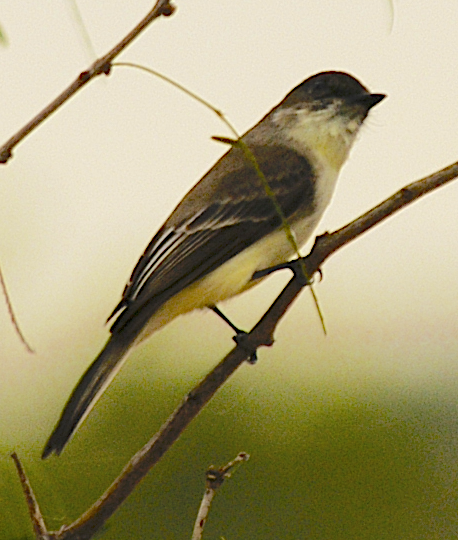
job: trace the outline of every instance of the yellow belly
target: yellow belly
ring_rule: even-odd
[[[243,251],[203,278],[192,284],[163,304],[152,317],[136,341],[137,344],[168,323],[178,316],[196,309],[213,306],[242,292],[257,284],[260,280],[252,281],[251,278],[255,272],[287,261],[296,254],[287,239],[284,230],[279,230]],[[296,234],[298,243],[303,243],[310,235],[317,223],[316,215],[313,220],[307,220],[296,226]]]

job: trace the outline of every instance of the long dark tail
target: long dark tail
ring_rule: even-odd
[[[123,338],[118,334],[114,334],[110,338],[101,352],[84,374],[68,400],[59,421],[49,439],[42,454],[42,460],[54,452],[59,455],[77,428],[91,410],[95,403],[118,372],[126,358],[128,351],[132,344],[132,340]]]

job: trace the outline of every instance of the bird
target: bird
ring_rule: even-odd
[[[285,232],[281,215],[287,220],[298,246],[302,246],[311,236],[331,200],[339,173],[371,108],[386,98],[384,94],[372,93],[349,73],[328,70],[309,77],[293,89],[252,128],[240,137],[255,159],[255,166],[240,146],[235,143],[184,197],[152,239],[137,263],[118,303],[107,321],[113,321],[109,338],[102,350],[83,375],[68,400],[57,424],[43,450],[42,459],[53,453],[59,455],[101,395],[119,371],[131,350],[178,316],[197,309],[210,308],[252,287],[262,280],[252,278],[258,272],[288,261],[296,254]],[[262,172],[281,210],[277,208],[261,182],[258,167]]]

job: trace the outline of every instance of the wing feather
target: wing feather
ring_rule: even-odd
[[[216,190],[217,197],[209,198],[206,191],[199,194],[202,181],[188,194],[151,241],[137,264],[125,289],[122,300],[115,309],[110,318],[120,313],[110,331],[117,332],[126,327],[146,309],[149,318],[160,305],[187,286],[208,274],[263,237],[281,226],[281,220],[271,200],[265,192],[254,168],[247,167],[245,161],[235,154],[239,166],[229,167],[229,171],[218,171],[218,163],[210,173],[216,176],[220,189]],[[254,150],[259,166],[265,173],[270,186],[287,218],[293,218],[299,212],[307,214],[313,210],[314,188],[312,171],[307,159],[286,147],[275,146],[270,148],[261,147]],[[191,197],[200,202],[195,212],[196,205],[186,204]],[[222,160],[228,160],[234,148]],[[213,178],[204,177],[208,182]]]

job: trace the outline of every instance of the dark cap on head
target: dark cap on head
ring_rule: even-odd
[[[372,96],[366,101],[372,106],[382,100],[385,96],[381,94],[370,94],[368,90],[354,77],[346,73],[340,72],[330,71],[316,74],[310,77],[293,89],[285,98],[280,105],[285,106],[294,106],[294,104],[304,102],[320,102],[324,105],[335,99],[339,99],[349,102],[354,101],[359,103],[364,96]]]

